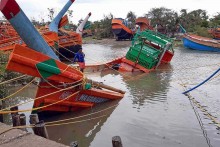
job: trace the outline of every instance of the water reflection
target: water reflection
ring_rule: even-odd
[[[120,101],[113,101],[98,105],[92,108],[76,112],[63,113],[62,115],[51,116],[43,119],[46,121],[53,121],[82,115],[101,110],[116,104],[120,104],[117,107],[93,116],[79,119],[77,120],[81,120],[107,115],[99,119],[74,124],[52,127],[48,127],[50,139],[69,145],[73,141],[79,141],[79,146],[104,147],[111,147],[111,140],[112,136],[121,135],[124,146],[141,147],[147,146],[156,147],[160,146],[167,147],[173,146],[177,147],[191,147],[193,146],[206,147],[207,144],[200,126],[193,110],[187,97],[181,94],[184,88],[178,84],[182,81],[187,84],[188,88],[203,80],[219,66],[204,66],[212,64],[219,63],[220,59],[219,54],[189,50],[180,47],[175,49],[175,55],[171,63],[160,66],[159,69],[148,74],[138,73],[130,73],[120,74],[116,71],[108,70],[87,73],[88,78],[119,88],[126,91],[125,97]],[[197,90],[191,93],[201,105],[205,106],[210,113],[217,117],[216,119],[220,119],[219,82],[219,78],[216,79],[204,85]],[[111,60],[122,55],[129,48],[125,47],[122,48],[114,46],[92,45],[88,44],[84,46],[87,58],[86,63],[96,63],[96,61],[103,61]],[[218,128],[198,109],[197,111],[201,114],[203,125],[207,133],[213,147],[218,147],[220,140]],[[31,94],[34,95],[35,90],[32,88],[25,90],[14,103],[19,103],[28,99],[32,98]],[[26,109],[33,107],[31,105],[21,106]],[[190,67],[199,67],[197,68],[188,68]],[[95,60],[88,60],[91,58]]]
[[[130,92],[133,97],[132,100],[135,107],[139,108],[145,104],[145,103],[149,103],[154,104],[158,102],[165,102],[167,98],[167,92],[169,88],[170,84],[170,79],[172,75],[172,66],[169,64],[163,64],[157,69],[159,70],[154,71],[139,77],[140,78],[136,78],[135,81],[131,80],[125,81],[130,89]],[[168,71],[170,72],[165,72],[162,70]]]
[[[110,101],[93,107],[90,109],[86,109],[78,112],[74,112],[64,113],[64,114],[51,117],[47,118],[43,118],[44,120],[48,122],[56,120],[60,120],[70,118],[86,115],[95,112],[101,111],[107,108],[112,107],[112,108],[108,110],[94,115],[81,118],[73,120],[71,121],[81,121],[87,119],[92,119],[98,117],[103,117],[97,119],[81,122],[72,124],[64,125],[59,126],[47,127],[49,134],[50,139],[54,140],[55,141],[63,143],[69,146],[71,142],[76,141],[78,142],[79,146],[85,146],[85,147],[89,146],[92,141],[94,140],[96,133],[100,131],[102,126],[106,122],[108,118],[113,112],[117,106],[117,105],[119,101]],[[70,121],[65,121],[65,123],[72,122]],[[106,115],[104,117],[101,116]]]

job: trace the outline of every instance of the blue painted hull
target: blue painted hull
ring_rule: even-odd
[[[130,39],[134,36],[133,35],[127,32],[123,29],[112,29],[112,32],[116,35],[118,40],[123,39]]]
[[[186,38],[183,38],[183,43],[184,47],[196,50],[207,51],[220,52],[220,48],[216,48],[214,47],[208,46],[201,44],[199,44],[190,40]]]

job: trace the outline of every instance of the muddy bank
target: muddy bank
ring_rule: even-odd
[[[127,40],[123,41],[115,41],[117,40],[113,38],[101,39],[99,40],[91,38],[92,37],[86,37],[88,38],[83,38],[83,44],[99,44],[104,45],[119,46],[129,46],[131,45],[131,41]]]
[[[127,46],[127,47],[131,46],[131,41],[129,40],[119,41],[115,41],[117,40],[113,38],[101,39],[97,40],[99,39],[94,39],[91,37],[86,37],[88,38],[83,38],[83,44],[97,44],[104,45],[115,46],[119,46],[123,47]],[[174,47],[183,47],[183,45],[182,40],[175,40]]]

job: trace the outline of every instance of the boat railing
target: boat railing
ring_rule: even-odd
[[[209,42],[217,44],[220,44],[220,42],[218,40],[210,39],[206,39],[202,38],[204,39],[196,37],[195,37],[191,35],[187,34],[184,34],[188,37],[199,41]]]

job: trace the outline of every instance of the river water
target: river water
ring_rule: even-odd
[[[157,70],[148,74],[138,73],[119,73],[115,71],[109,70],[91,73],[86,73],[90,78],[126,91],[124,98],[122,100],[109,102],[78,112],[71,112],[60,115],[53,116],[43,119],[47,122],[80,116],[99,111],[102,112],[93,115],[69,121],[69,124],[59,126],[47,127],[50,139],[68,145],[73,141],[77,141],[80,147],[111,147],[111,138],[114,136],[120,136],[125,147],[157,147],[161,146],[166,147],[205,147],[209,146],[220,147],[220,130],[214,122],[201,111],[201,108],[197,108],[194,103],[191,103],[188,97],[182,94],[183,91],[192,87],[201,82],[219,68],[220,58],[220,54],[216,53],[204,52],[186,49],[180,46],[175,48],[175,56],[170,64],[161,65]],[[216,121],[220,122],[220,77],[217,77],[189,94],[212,115],[214,116]],[[129,46],[125,45],[109,45],[87,44],[83,46],[86,57],[86,64],[98,63],[111,60],[126,54]],[[105,111],[100,111],[107,108],[109,108]],[[34,95],[34,91],[29,96]],[[81,123],[72,123],[77,121]]]

